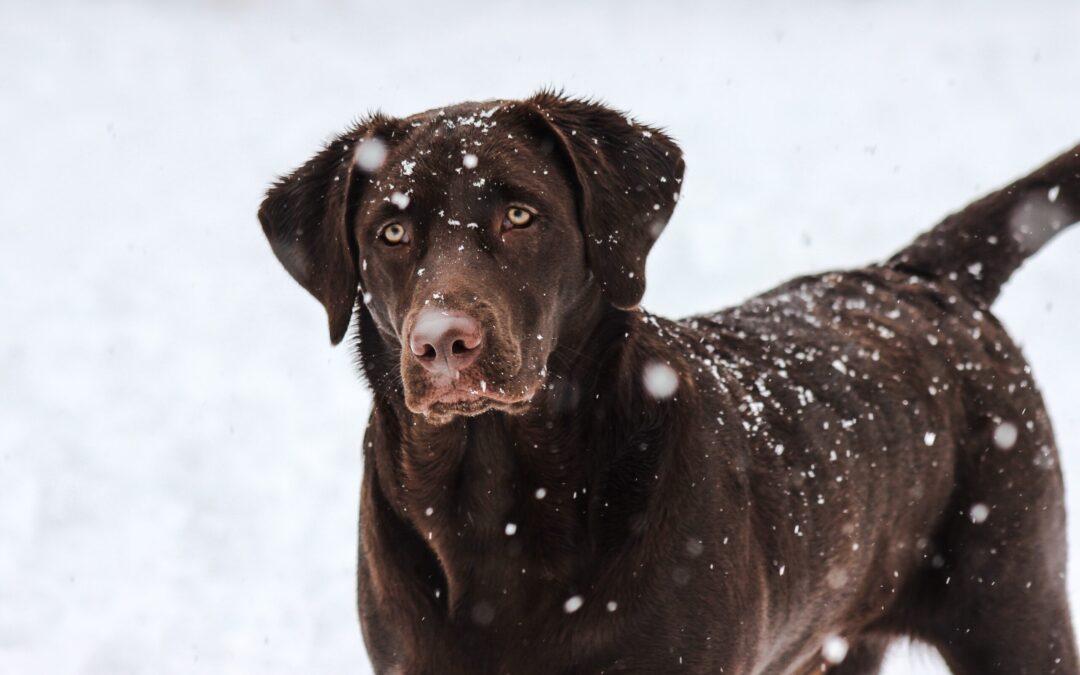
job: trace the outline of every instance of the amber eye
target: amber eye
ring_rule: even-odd
[[[529,225],[533,218],[533,214],[529,211],[523,208],[517,207],[513,207],[508,210],[506,216],[507,220],[512,227],[525,227]]]
[[[386,243],[390,245],[397,245],[406,241],[406,230],[404,226],[399,223],[394,222],[386,225],[379,231],[379,237]]]

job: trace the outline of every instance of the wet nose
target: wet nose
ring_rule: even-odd
[[[482,329],[478,321],[465,314],[431,309],[425,309],[418,316],[413,326],[409,339],[410,349],[424,368],[433,373],[440,373],[453,378],[475,361],[479,353],[482,341]]]

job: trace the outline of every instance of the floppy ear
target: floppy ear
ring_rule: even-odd
[[[336,345],[342,340],[349,326],[358,286],[355,244],[348,219],[351,205],[359,200],[362,169],[357,162],[374,171],[385,154],[385,141],[375,137],[375,128],[386,124],[386,120],[376,117],[363,124],[358,124],[331,142],[320,152],[290,175],[282,178],[271,187],[260,207],[258,217],[275,255],[294,279],[324,305],[328,316],[331,342]],[[373,155],[377,162],[367,162]]]
[[[586,244],[586,254],[591,269],[609,302],[619,308],[628,309],[638,305],[645,290],[645,260],[652,246],[668,222],[678,198],[684,167],[681,150],[668,136],[658,129],[637,123],[625,115],[598,103],[569,99],[551,92],[541,92],[530,100],[555,136],[573,169],[579,193],[579,217]]]

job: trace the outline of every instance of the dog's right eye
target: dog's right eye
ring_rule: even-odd
[[[504,232],[515,229],[521,229],[529,227],[534,219],[535,215],[531,210],[518,206],[512,206],[506,212],[502,222],[501,231]]]
[[[401,223],[393,222],[382,227],[379,232],[378,236],[382,241],[388,245],[394,246],[408,242],[407,232],[405,227]]]
[[[532,218],[532,214],[523,208],[515,207],[508,210],[507,214],[507,218],[514,227],[523,227],[528,225]]]

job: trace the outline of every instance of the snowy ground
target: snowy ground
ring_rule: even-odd
[[[797,273],[861,263],[888,254],[947,212],[1080,140],[1080,4],[854,2],[701,4],[635,3],[504,2],[495,9],[451,3],[363,9],[341,0],[275,5],[253,1],[56,3],[0,3],[0,413],[0,673],[368,673],[352,604],[360,439],[369,403],[344,349],[329,349],[322,310],[278,267],[259,231],[254,212],[269,179],[303,161],[326,136],[369,108],[404,114],[463,99],[523,96],[548,83],[609,100],[671,130],[687,151],[685,196],[650,262],[647,307],[672,316],[731,304]],[[1080,355],[1079,234],[1070,231],[1021,271],[998,305],[999,314],[1025,344],[1057,425],[1070,494],[1073,603],[1080,606]],[[890,658],[888,674],[944,672],[932,652],[903,645]]]

